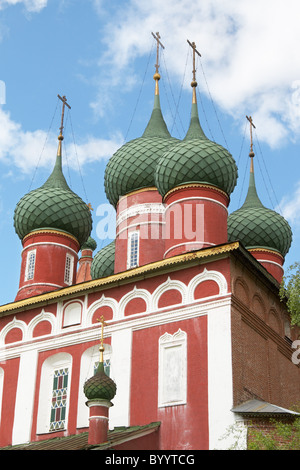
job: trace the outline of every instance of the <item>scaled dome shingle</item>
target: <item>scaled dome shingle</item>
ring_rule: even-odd
[[[288,222],[281,215],[274,211],[263,206],[257,194],[255,185],[254,172],[250,173],[249,187],[246,199],[242,207],[229,215],[228,220],[228,241],[240,240],[247,249],[254,248],[264,248],[278,251],[284,258],[289,250],[292,242],[292,231]]]
[[[21,240],[29,233],[35,230],[45,228],[50,228],[60,230],[67,232],[75,237],[81,246],[88,238],[92,229],[92,220],[90,211],[86,203],[76,194],[70,189],[63,175],[61,165],[61,155],[58,154],[53,171],[43,186],[30,192],[22,197],[15,208],[14,217],[14,221],[15,231]]]
[[[91,266],[91,275],[92,279],[97,279],[109,276],[114,274],[115,249],[115,241],[113,241],[97,252],[93,259]]]
[[[201,183],[213,185],[226,192],[229,196],[236,185],[237,177],[237,167],[233,158],[229,152],[220,145],[209,140],[205,135],[200,125],[196,103],[193,102],[190,126],[186,136],[184,140],[178,143],[164,153],[160,160],[156,168],[155,179],[156,185],[163,198],[172,188],[189,183]]]
[[[157,163],[160,158],[168,148],[179,141],[171,136],[162,115],[160,107],[159,95],[155,95],[154,107],[151,116],[150,120],[145,131],[141,137],[126,143],[111,157],[106,167],[104,181],[106,194],[109,201],[114,207],[116,207],[120,197],[138,189],[155,186],[154,175]]]

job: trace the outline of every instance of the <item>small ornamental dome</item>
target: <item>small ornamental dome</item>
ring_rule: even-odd
[[[81,246],[81,250],[90,250],[94,251],[96,249],[97,245],[96,241],[90,236],[89,237],[85,243]]]
[[[292,242],[292,232],[288,223],[281,215],[274,211],[263,206],[257,194],[253,169],[253,160],[251,164],[249,187],[246,199],[242,207],[229,215],[228,220],[228,240],[233,241],[238,240],[242,242],[246,249],[263,248],[278,251],[284,258],[289,250]]]
[[[234,160],[230,153],[223,147],[209,140],[204,134],[199,121],[197,103],[193,101],[192,108],[190,126],[186,136],[183,141],[178,143],[164,153],[156,168],[155,179],[156,185],[163,198],[172,188],[189,183],[200,183],[212,185],[222,190],[229,196],[236,185],[237,177],[237,168]]]
[[[92,279],[97,279],[109,276],[114,274],[115,249],[115,240],[100,250],[98,252],[94,257],[91,267],[91,275]]]
[[[84,393],[87,399],[90,400],[97,399],[112,400],[116,393],[116,385],[114,381],[109,377],[105,374],[104,369],[103,362],[100,362],[95,375],[90,378],[85,382],[84,387]]]
[[[165,151],[171,146],[179,140],[171,137],[164,120],[161,112],[159,95],[157,90],[155,97],[154,106],[150,120],[142,136],[123,145],[111,158],[106,166],[104,182],[106,195],[111,204],[116,207],[120,197],[133,191],[144,188],[155,186],[154,176],[156,164]]]
[[[30,192],[21,198],[16,207],[14,215],[14,224],[16,232],[21,240],[29,233],[37,229],[48,228],[60,230],[67,232],[75,237],[78,241],[80,245],[87,241],[92,229],[92,220],[89,208],[83,200],[70,189],[62,172],[61,151],[61,144],[62,136],[60,136],[56,162],[52,173],[43,186]]]

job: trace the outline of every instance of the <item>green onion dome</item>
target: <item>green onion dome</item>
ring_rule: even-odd
[[[163,198],[171,189],[184,184],[193,183],[200,183],[212,185],[222,190],[229,196],[235,187],[237,179],[237,167],[233,158],[229,152],[220,145],[209,140],[205,135],[200,125],[196,100],[194,98],[192,106],[190,125],[187,133],[184,139],[166,151],[159,161],[155,173],[155,180],[156,186]]]
[[[106,167],[104,181],[106,196],[111,204],[116,207],[120,197],[133,191],[144,188],[155,186],[154,175],[157,162],[167,149],[179,141],[171,137],[161,112],[159,95],[157,91],[155,95],[154,105],[150,120],[142,136],[126,143],[111,157]]]
[[[103,362],[100,362],[95,375],[90,378],[85,382],[84,387],[84,394],[88,400],[99,399],[112,400],[116,393],[116,385],[114,381],[109,377],[105,374]]]
[[[92,229],[92,220],[89,208],[85,202],[69,188],[62,171],[61,148],[61,141],[63,137],[59,135],[59,144],[56,161],[53,171],[45,183],[41,187],[30,192],[21,198],[15,209],[14,216],[14,226],[17,234],[21,240],[28,234],[36,229],[49,228],[64,231],[74,236],[78,241],[80,245],[87,241]]]
[[[231,241],[239,240],[247,249],[260,248],[265,248],[279,252],[284,258],[290,248],[292,241],[292,232],[289,224],[282,216],[273,210],[264,207],[259,198],[256,190],[254,173],[253,168],[253,159],[251,165],[248,193],[245,201],[241,208],[230,214],[228,218],[228,240]]]
[[[115,249],[115,241],[113,241],[97,252],[93,259],[91,266],[91,275],[92,279],[97,279],[109,276],[114,274]]]
[[[94,251],[97,247],[97,244],[95,240],[90,236],[89,236],[86,242],[81,246],[81,250],[90,250]]]

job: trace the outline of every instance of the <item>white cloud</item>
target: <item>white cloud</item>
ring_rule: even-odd
[[[128,77],[134,82],[130,70],[135,59],[148,53],[151,46],[151,31],[159,31],[165,46],[164,56],[168,65],[168,70],[172,80],[181,82],[188,47],[186,40],[195,41],[198,49],[202,55],[201,60],[213,99],[227,112],[239,119],[247,113],[251,114],[255,120],[260,139],[265,141],[271,146],[277,146],[287,138],[298,138],[300,134],[300,94],[299,90],[300,64],[298,57],[297,46],[300,42],[300,30],[299,26],[300,8],[299,0],[255,0],[244,0],[240,2],[233,0],[195,0],[192,4],[187,0],[151,0],[131,0],[121,4],[117,15],[107,24],[103,34],[106,50],[99,63],[109,62],[111,75],[101,82],[102,91],[106,81],[110,86],[119,84],[121,79],[123,84],[128,85]],[[202,92],[207,92],[205,81],[199,65],[197,79]],[[100,100],[95,100],[93,106],[99,109]],[[191,75],[186,83],[188,87],[190,83]]]
[[[23,4],[27,11],[30,12],[39,12],[44,8],[47,6],[48,0],[0,0],[0,10],[4,8],[9,6],[13,6],[19,4]]]
[[[280,211],[284,218],[286,218],[289,222],[295,226],[299,227],[300,225],[300,216],[299,218],[300,210],[300,181],[291,197],[284,197],[280,203],[280,207],[281,211]]]
[[[0,126],[1,130],[0,137],[0,161],[11,164],[15,166],[24,173],[30,173],[38,165],[41,167],[51,167],[55,159],[58,144],[57,137],[54,133],[48,135],[44,130],[38,130],[30,132],[23,130],[21,125],[13,121],[9,113],[5,112],[0,107]],[[78,162],[80,166],[86,163],[107,159],[124,143],[121,135],[117,134],[108,139],[98,139],[90,136],[78,144],[65,147],[69,156],[76,153],[78,160],[75,158],[69,159],[69,166],[78,171]]]

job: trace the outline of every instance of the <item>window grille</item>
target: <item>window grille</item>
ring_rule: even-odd
[[[49,431],[56,431],[60,430],[65,429],[66,421],[66,410],[67,404],[68,386],[69,368],[65,368],[63,369],[59,369],[54,371],[53,376],[52,399],[51,405],[50,424]]]
[[[71,255],[67,254],[66,257],[65,271],[64,282],[69,285],[73,284],[72,283],[73,267],[74,258]]]
[[[133,268],[138,266],[139,245],[139,234],[138,232],[134,232],[129,235],[129,243],[128,264],[128,268]]]
[[[29,251],[27,255],[26,268],[25,281],[30,280],[34,278],[35,261],[36,257],[36,250],[31,250],[33,251]]]

